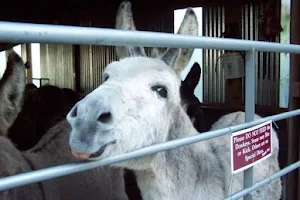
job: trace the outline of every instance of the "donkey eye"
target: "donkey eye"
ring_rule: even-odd
[[[163,98],[167,98],[168,94],[166,87],[161,85],[155,85],[157,86],[152,86],[151,89],[156,92]]]
[[[17,96],[15,94],[11,94],[10,96],[9,94],[9,101],[12,102],[16,99]]]
[[[109,75],[104,75],[103,80],[103,82],[107,81],[109,79]]]

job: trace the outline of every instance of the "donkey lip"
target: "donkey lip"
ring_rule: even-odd
[[[99,150],[89,156],[89,158],[96,158],[101,156],[105,150],[108,145],[111,144],[115,144],[116,142],[116,140],[113,141],[106,144],[101,147],[100,148]]]
[[[82,159],[86,159],[91,155],[83,153],[78,153],[72,150],[71,151],[72,155],[77,158]]]

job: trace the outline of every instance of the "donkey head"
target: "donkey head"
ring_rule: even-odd
[[[171,127],[174,122],[182,112],[187,116],[181,106],[180,91],[180,80],[174,71],[163,60],[144,57],[129,57],[116,62],[110,63],[103,72],[103,80],[106,81],[76,104],[68,114],[67,119],[72,128],[69,141],[72,152],[74,156],[81,158],[100,159],[98,157],[118,154],[135,150],[156,143],[166,141]]]
[[[9,54],[8,58],[6,70],[0,82],[0,136],[7,136],[7,131],[11,125],[12,125],[21,109],[21,105],[24,91],[25,87],[25,67],[23,61],[20,56],[19,56],[13,51]]]
[[[182,102],[187,112],[187,113],[198,132],[204,132],[209,130],[206,124],[205,119],[203,112],[201,108],[201,104],[197,97],[194,95],[194,91],[200,79],[201,73],[201,69],[200,65],[196,62],[195,62],[192,67],[185,79],[185,80],[181,82],[181,86],[180,91]]]
[[[185,105],[187,112],[193,122],[194,125],[200,133],[207,130],[204,122],[203,113],[201,109],[201,104],[197,98],[194,94],[194,90],[198,83],[200,78],[201,72],[201,68],[198,63],[195,63],[188,75],[186,79],[182,82],[181,91],[180,89],[182,101]],[[165,51],[161,53],[157,48],[152,48],[150,57],[155,58],[160,58],[164,61],[175,70],[178,76],[182,70],[188,63],[193,53],[194,49],[182,49],[170,48]],[[136,30],[131,7],[131,3],[128,1],[123,1],[119,7],[117,12],[116,19],[116,28],[124,30]],[[198,22],[195,14],[192,9],[187,9],[186,13],[177,34],[198,35]],[[142,56],[146,57],[145,51],[143,47],[127,46],[125,47],[117,46],[116,49],[117,56],[121,59],[126,57],[137,56]]]
[[[69,141],[72,152],[75,157],[87,159],[98,159],[104,157],[132,151],[140,148],[165,141],[169,139],[172,132],[182,125],[194,128],[181,104],[180,88],[181,82],[173,67],[178,63],[178,56],[181,50],[175,48],[167,50],[160,58],[151,58],[144,56],[143,51],[136,50],[127,50],[132,47],[123,47],[128,52],[135,52],[135,56],[127,57],[111,63],[107,66],[103,73],[103,78],[104,82],[97,88],[76,104],[68,114],[67,119],[72,128]],[[188,9],[185,16],[184,21],[191,23],[198,23],[193,9]],[[119,10],[126,10],[129,4],[125,2]],[[142,163],[139,167],[144,168]],[[133,25],[132,20],[129,24]]]

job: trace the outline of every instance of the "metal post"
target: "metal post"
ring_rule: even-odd
[[[254,49],[251,51],[246,52],[246,61],[245,72],[246,76],[245,85],[246,90],[245,93],[245,122],[249,122],[254,120],[255,106],[255,56],[255,51]],[[244,171],[244,188],[252,187],[253,183],[253,167],[251,167]],[[252,195],[250,194],[245,195],[245,200],[252,200]]]
[[[289,98],[288,109],[292,110],[296,109],[300,107],[300,96],[296,94],[299,93],[299,87],[297,87],[300,81],[300,71],[299,67],[300,63],[300,58],[298,54],[290,54],[290,70],[289,75],[290,73],[289,82]],[[300,123],[299,125],[300,117],[298,116],[288,120],[288,129],[289,131],[287,137],[288,148],[287,159],[287,164],[289,165],[299,159],[300,155],[300,148],[299,150],[300,144],[299,137]],[[300,26],[299,22],[300,16],[300,0],[291,0],[290,15],[291,19],[290,24],[290,44],[300,44]],[[290,200],[291,199],[295,199],[300,200],[300,170],[297,170],[287,175],[287,183],[288,187],[286,189],[286,199]]]

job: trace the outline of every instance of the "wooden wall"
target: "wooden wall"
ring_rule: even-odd
[[[290,71],[290,93],[289,110],[300,109],[300,54],[290,54],[290,64],[291,62]],[[299,160],[300,160],[300,126],[299,122],[300,120],[300,116],[290,118],[289,123],[288,146],[289,148],[288,161],[289,165]],[[300,26],[299,22],[300,16],[300,0],[293,0],[291,6],[291,43],[300,45]],[[292,173],[288,174],[288,181],[289,186],[288,189],[288,199],[300,199],[300,170],[298,167],[298,170],[294,170]]]

